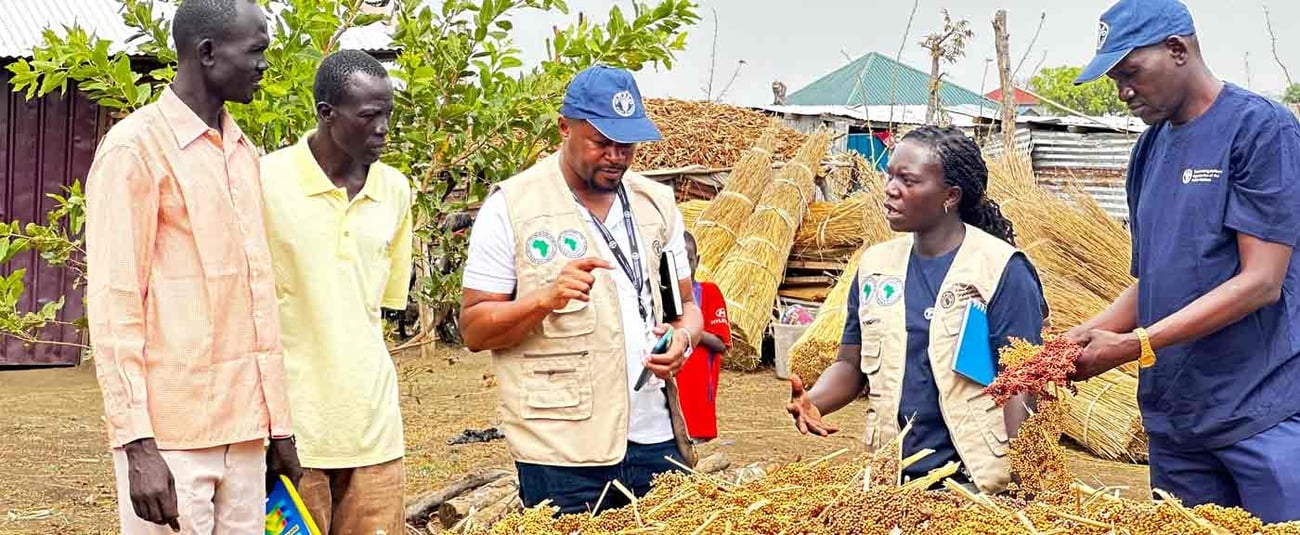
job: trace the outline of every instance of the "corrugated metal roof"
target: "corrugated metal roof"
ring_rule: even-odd
[[[873,125],[882,126],[887,124],[904,125],[918,125],[925,124],[927,105],[876,105],[864,107],[860,106],[787,105],[761,105],[752,108],[784,115],[799,116],[815,116],[826,115],[849,118],[861,122],[870,121]],[[948,117],[950,125],[962,128],[974,127],[976,118],[997,119],[997,109],[988,108],[981,110],[980,106],[966,104],[957,106],[949,106],[942,108]]]
[[[851,106],[872,105],[927,105],[929,92],[929,74],[875,52],[871,52],[809,84],[788,96],[787,105],[830,105]],[[939,94],[941,104],[945,106],[968,104],[990,106],[997,109],[1000,105],[970,90],[948,82],[941,82]]]
[[[78,25],[101,38],[108,40],[116,47],[111,52],[120,51],[126,39],[134,35],[135,31],[122,22],[118,3],[112,0],[0,0],[0,58],[29,57],[31,49],[43,42],[42,34],[47,27],[61,33],[64,26]],[[341,46],[345,48],[356,48],[371,51],[391,50],[390,28],[377,24],[361,28],[352,28],[341,37]],[[170,17],[174,12],[174,6],[165,2],[155,2],[155,9],[159,15]],[[125,50],[129,53],[135,53],[134,48],[128,45]]]

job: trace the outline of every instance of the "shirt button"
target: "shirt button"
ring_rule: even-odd
[[[346,237],[350,237],[350,231],[344,231],[343,234]]]

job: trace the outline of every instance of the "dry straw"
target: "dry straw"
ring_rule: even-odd
[[[811,135],[799,149],[794,159],[779,170],[774,180],[765,189],[754,211],[742,226],[735,248],[727,255],[712,277],[726,299],[732,325],[733,347],[723,364],[734,370],[753,371],[759,364],[758,350],[765,330],[772,317],[772,310],[798,227],[802,221],[813,195],[814,170],[828,150],[830,142],[830,132],[823,130]]]
[[[804,381],[805,385],[810,386],[819,378],[820,374],[836,360],[847,315],[846,307],[851,285],[857,270],[863,249],[852,255],[847,267],[820,308],[814,321],[791,347],[789,351],[790,370]]]
[[[692,229],[703,211],[710,205],[711,201],[697,199],[684,202],[678,204],[679,211],[682,213],[685,226],[688,229]]]
[[[744,153],[730,174],[723,189],[703,211],[692,228],[696,239],[700,262],[697,280],[711,280],[711,275],[735,244],[741,227],[753,213],[760,196],[771,183],[772,171],[772,151],[777,131],[775,127],[769,127],[763,132],[755,146]]]
[[[1069,407],[1068,418],[1063,422],[1066,434],[1095,454],[1105,459],[1129,462],[1145,462],[1148,457],[1147,442],[1141,426],[1141,420],[1137,399],[1137,379],[1121,370],[1111,370],[1087,381],[1075,383],[1078,393],[1073,395],[1066,389],[1057,389]]]
[[[1021,434],[1011,442],[1011,465],[1021,484],[1014,497],[975,494],[948,478],[957,470],[953,462],[911,482],[901,483],[898,447],[888,447],[850,461],[838,461],[845,449],[811,461],[796,462],[766,470],[760,477],[736,483],[686,469],[657,476],[649,493],[623,508],[555,517],[556,509],[546,504],[511,515],[491,526],[473,526],[468,533],[505,535],[632,534],[684,535],[815,534],[819,535],[952,534],[1042,535],[1047,534],[1107,535],[1113,534],[1152,535],[1173,533],[1294,535],[1300,533],[1300,523],[1265,525],[1242,509],[1211,506],[1186,507],[1159,489],[1160,501],[1126,499],[1076,481],[1059,446],[1059,412],[1047,405],[1024,424]],[[926,491],[935,482],[947,491]],[[914,462],[921,454],[906,459]]]

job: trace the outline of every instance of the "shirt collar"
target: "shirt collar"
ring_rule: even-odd
[[[308,140],[317,133],[315,129],[305,133],[293,147],[300,185],[304,194],[309,197],[324,194],[339,189],[327,176],[312,152]],[[366,183],[358,194],[379,203],[383,203],[382,182],[379,170],[380,164],[377,162],[369,167]]]
[[[171,130],[180,148],[185,148],[203,136],[210,128],[193,110],[177,96],[169,85],[163,91],[158,100],[158,105],[164,120]],[[243,132],[227,111],[222,109],[222,128],[224,143],[227,147],[233,147],[236,143],[245,141]]]

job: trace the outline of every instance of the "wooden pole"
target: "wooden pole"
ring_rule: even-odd
[[[1015,102],[1014,98],[1015,90],[1011,77],[1011,71],[1009,45],[1009,35],[1007,29],[1007,10],[998,10],[993,22],[998,68],[1002,98],[1002,129],[1004,148],[1004,153],[1009,153],[1013,150],[1015,143]]]

